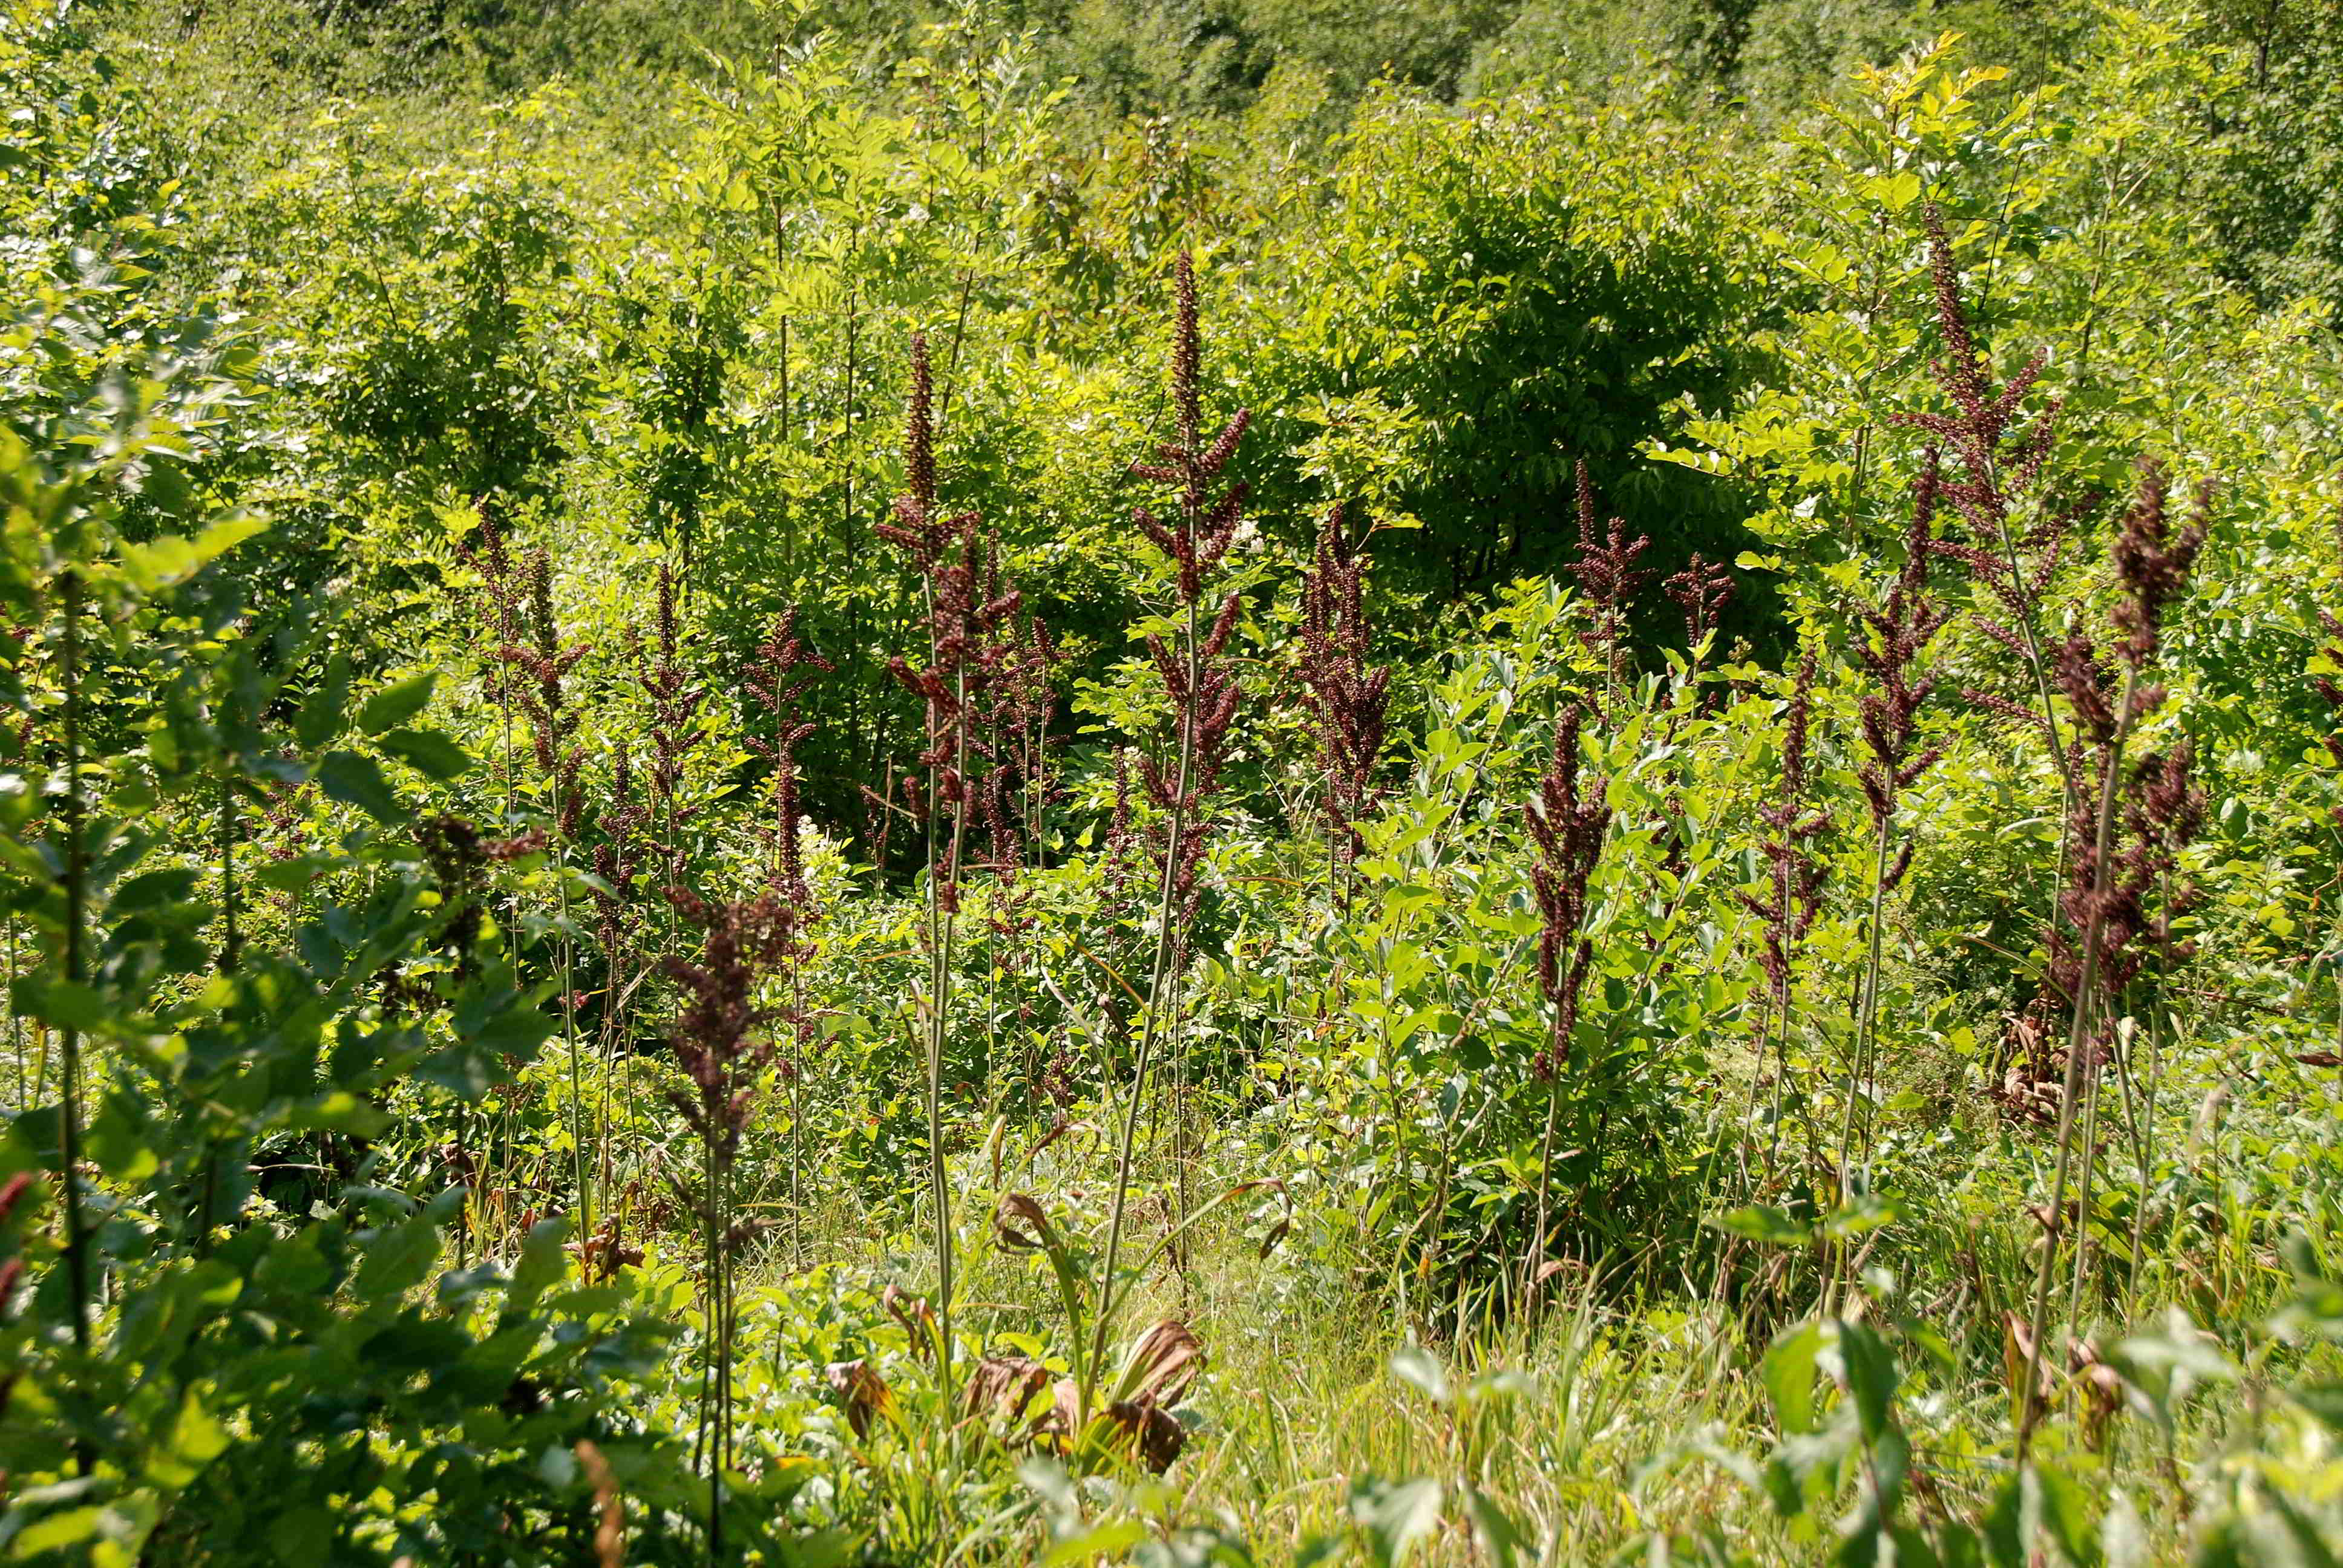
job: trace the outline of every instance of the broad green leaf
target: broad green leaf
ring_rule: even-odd
[[[296,720],[296,737],[304,749],[313,750],[327,744],[341,733],[347,723],[352,666],[347,655],[337,652],[330,658],[323,678],[304,701]]]
[[[1381,1568],[1397,1568],[1406,1562],[1414,1546],[1438,1529],[1443,1491],[1439,1481],[1427,1477],[1399,1483],[1373,1483],[1353,1494],[1351,1504],[1353,1515],[1368,1537],[1370,1547]]]
[[[367,699],[359,709],[358,725],[366,734],[376,737],[404,724],[427,707],[437,678],[436,672],[427,672],[378,691]]]
[[[1390,1366],[1395,1376],[1421,1391],[1436,1404],[1444,1407],[1450,1401],[1450,1388],[1444,1370],[1438,1359],[1422,1346],[1411,1343],[1401,1347],[1392,1357]]]
[[[476,765],[473,758],[449,738],[440,731],[397,729],[383,733],[379,742],[383,749],[437,781],[446,782],[463,776]]]
[[[327,753],[317,770],[317,781],[328,797],[359,808],[386,825],[398,825],[410,817],[374,760],[343,749]]]
[[[1817,1361],[1825,1342],[1825,1325],[1817,1319],[1793,1326],[1777,1338],[1761,1363],[1761,1377],[1775,1411],[1777,1424],[1785,1435],[1812,1432],[1815,1424],[1815,1391]]]
[[[427,1276],[439,1252],[440,1240],[437,1227],[427,1218],[420,1216],[376,1232],[353,1284],[358,1300],[369,1303],[391,1299],[421,1283]]]

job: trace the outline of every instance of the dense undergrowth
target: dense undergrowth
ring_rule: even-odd
[[[90,1563],[2322,1563],[2343,1553],[2338,859],[2343,797],[2343,398],[2333,339],[2332,89],[2317,6],[2222,8],[1395,5],[1367,26],[1304,3],[894,11],[21,4],[0,20],[0,254],[12,306],[0,344],[7,1128],[0,1169],[0,1556]]]

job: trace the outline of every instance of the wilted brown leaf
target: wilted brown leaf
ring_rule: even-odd
[[[863,1359],[830,1363],[826,1370],[828,1382],[842,1402],[850,1429],[857,1437],[867,1436],[872,1415],[890,1413],[894,1407],[893,1394],[884,1381]]]
[[[1145,1401],[1168,1407],[1179,1403],[1202,1369],[1202,1347],[1192,1331],[1177,1319],[1167,1318],[1155,1322],[1141,1334],[1125,1358],[1115,1389],[1117,1401]]]
[[[961,1403],[964,1414],[980,1417],[1011,1431],[1022,1424],[1027,1430],[1019,1435],[1030,1435],[1033,1423],[1025,1414],[1033,1400],[1051,1382],[1049,1371],[1039,1362],[1021,1356],[992,1356],[979,1362],[963,1391]]]

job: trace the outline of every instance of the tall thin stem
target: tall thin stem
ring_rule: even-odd
[[[64,887],[65,908],[63,951],[65,979],[70,986],[84,980],[83,930],[86,916],[87,867],[81,773],[80,622],[83,611],[83,583],[78,570],[69,568],[62,574],[62,641],[63,729],[65,783],[59,811],[64,838]],[[62,1028],[61,1184],[65,1230],[70,1322],[75,1349],[85,1355],[91,1348],[89,1233],[79,1194],[78,1175],[81,1158],[80,1032],[69,1022]],[[85,1443],[76,1440],[76,1467],[86,1476],[92,1458]]]
[[[1151,962],[1146,1013],[1137,1050],[1119,1146],[1115,1184],[1090,1363],[1092,1373],[1102,1364],[1114,1308],[1121,1303],[1115,1286],[1135,1142],[1148,1074],[1164,1013],[1173,947],[1178,844],[1185,827],[1183,804],[1192,762],[1192,731],[1183,724],[1178,761],[1177,795],[1169,827],[1169,840],[1157,902],[1158,933]],[[1091,1389],[1083,1389],[1079,1402],[1078,1418],[1084,1422],[1089,1418]]]
[[[2098,906],[2107,888],[2117,795],[2122,756],[2129,731],[2137,678],[2137,667],[2127,666],[2121,695],[2116,709],[2116,727],[2101,772],[2095,830],[2091,916],[2085,927],[2080,974],[2073,1002],[2060,1102],[2053,1184],[2047,1212],[2042,1258],[2034,1289],[2029,1317],[2030,1353],[2034,1362],[2027,1370],[2018,1436],[2018,1456],[2024,1462],[2042,1412],[2040,1368],[2045,1359],[2044,1338],[2072,1161],[2077,1103],[2083,1080],[2087,1041],[2102,950],[2104,927]],[[2077,1214],[2077,1231],[2087,1222],[2087,1215]]]
[[[1855,1133],[1858,1122],[1857,1103],[1866,1093],[1872,1044],[1875,1029],[1880,975],[1883,960],[1883,922],[1885,894],[1890,875],[1894,814],[1892,799],[1889,811],[1879,819],[1875,842],[1866,956],[1859,1005],[1857,1031],[1849,1065],[1842,1121],[1838,1176],[1838,1203],[1844,1207],[1854,1197],[1853,1169]]]

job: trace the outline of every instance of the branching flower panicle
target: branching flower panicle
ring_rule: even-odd
[[[1634,597],[1653,574],[1635,566],[1651,544],[1648,536],[1626,537],[1624,518],[1613,517],[1603,532],[1598,533],[1596,499],[1586,463],[1581,458],[1575,466],[1580,557],[1569,568],[1597,609],[1594,627],[1581,638],[1603,658],[1606,674],[1606,692],[1616,685],[1623,661],[1626,615]]]
[[[1896,813],[1900,796],[1943,755],[1939,747],[1915,751],[1920,710],[1937,683],[1935,674],[1918,672],[1919,658],[1947,617],[1927,590],[1930,545],[1940,486],[1938,454],[1932,447],[1924,454],[1922,469],[1915,486],[1902,566],[1884,606],[1865,615],[1868,634],[1855,644],[1856,658],[1875,686],[1858,700],[1859,731],[1870,758],[1857,768],[1859,782],[1875,823],[1883,830]],[[1890,889],[1899,880],[1909,858],[1909,844],[1887,878]]]
[[[1558,719],[1549,764],[1541,777],[1536,799],[1524,807],[1523,819],[1537,858],[1531,869],[1531,882],[1540,915],[1538,972],[1541,990],[1554,1009],[1548,1042],[1532,1061],[1533,1075],[1549,1081],[1567,1065],[1582,994],[1592,960],[1592,942],[1584,934],[1589,881],[1599,860],[1612,814],[1598,779],[1591,789],[1581,790],[1579,744],[1584,709],[1574,702]]]
[[[774,891],[791,906],[802,909],[809,900],[799,843],[800,772],[796,749],[814,732],[816,725],[801,717],[799,699],[819,675],[834,671],[834,666],[797,634],[798,607],[784,609],[769,636],[758,647],[744,678],[744,687],[761,704],[772,730],[769,739],[750,736],[746,743],[749,750],[766,759],[770,769],[769,796],[772,810],[766,829],[770,847]]]
[[[1732,598],[1735,587],[1729,568],[1720,563],[1708,562],[1703,554],[1695,551],[1684,569],[1667,578],[1663,586],[1671,599],[1677,604],[1684,619],[1688,646],[1696,649],[1702,641],[1717,628],[1723,611]]]
[[[1325,780],[1323,801],[1336,880],[1360,848],[1356,823],[1371,809],[1379,790],[1375,777],[1384,742],[1391,669],[1368,666],[1372,632],[1363,604],[1364,561],[1345,524],[1344,509],[1339,502],[1326,515],[1313,559],[1302,582],[1302,648],[1300,670]]]

